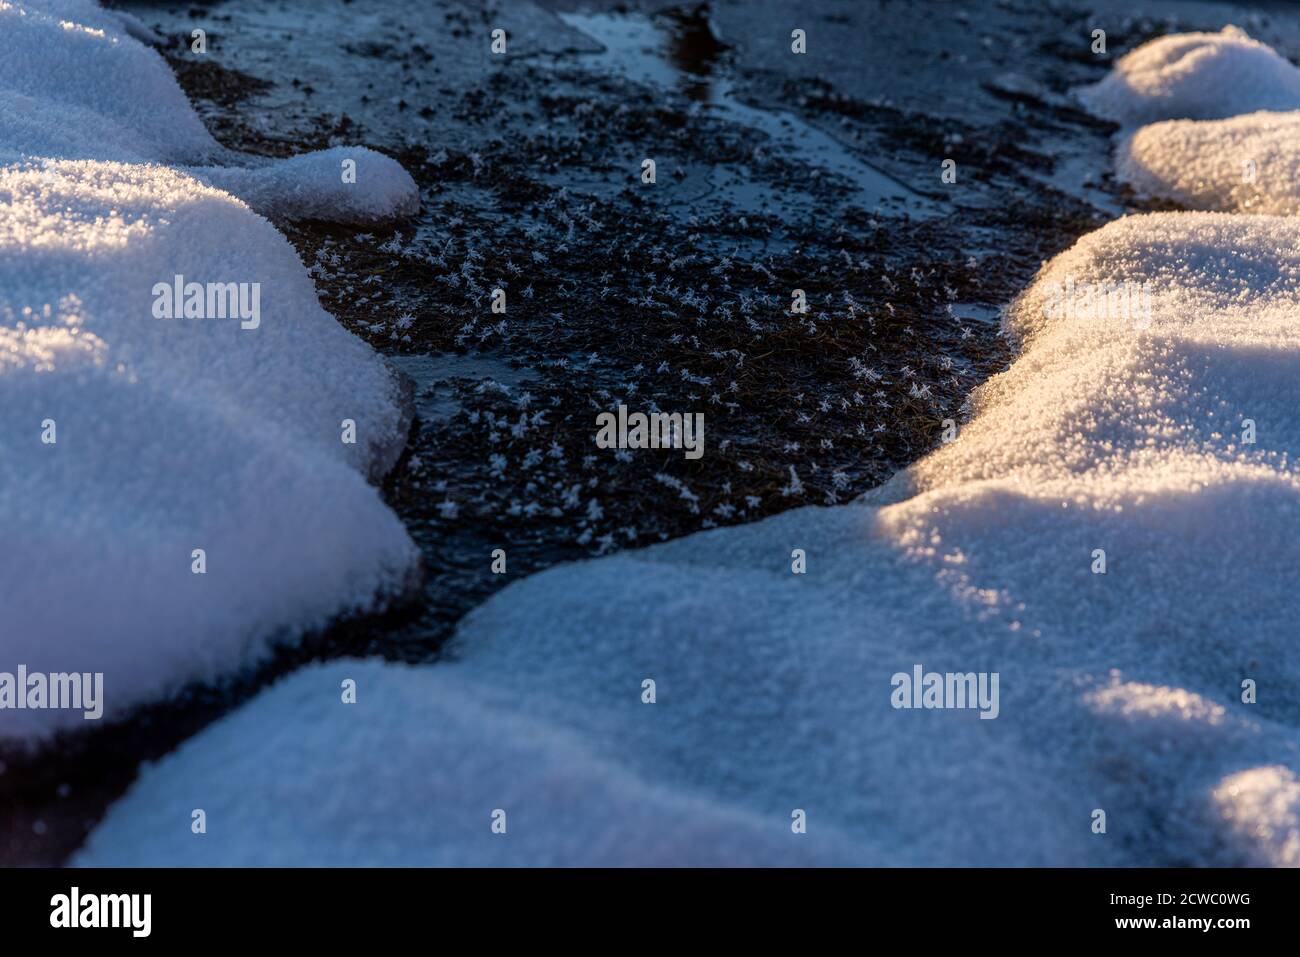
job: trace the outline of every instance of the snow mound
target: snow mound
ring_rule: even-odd
[[[1214,792],[1214,798],[1224,818],[1245,843],[1255,848],[1254,866],[1300,867],[1300,781],[1289,767],[1269,766],[1236,773],[1226,778]]]
[[[133,17],[103,10],[89,0],[0,0],[0,163],[29,158],[83,159],[190,166],[202,180],[238,196],[263,215],[289,219],[322,219],[359,224],[387,221],[413,212],[418,205],[418,190],[412,178],[394,161],[368,149],[339,147],[281,160],[245,156],[223,148],[208,133],[161,56],[133,38],[148,34]],[[355,171],[344,172],[345,160],[355,163]]]
[[[15,155],[169,163],[200,162],[217,158],[224,152],[203,126],[162,57],[128,35],[124,21],[89,0],[0,0],[0,162]]]
[[[165,163],[211,160],[218,153],[160,59],[129,36],[118,18],[84,2],[0,3],[0,371],[0,672],[103,672],[106,718],[172,693],[189,681],[213,681],[264,657],[272,640],[286,639],[349,611],[368,609],[409,586],[419,555],[400,522],[366,480],[390,468],[405,439],[411,413],[405,388],[380,357],[321,310],[310,277],[287,240],[239,200]],[[355,220],[360,208],[332,193],[305,200],[284,171],[315,172],[317,160],[304,157],[248,175],[258,205]],[[58,728],[86,728],[81,710],[6,710],[0,711],[0,738],[38,740]],[[373,189],[371,200],[396,203],[395,193]],[[345,419],[355,424],[355,443],[344,442]]]
[[[481,695],[447,670],[347,660],[302,669],[209,730],[201,744],[185,744],[161,766],[144,771],[148,781],[111,809],[104,825],[73,860],[80,865],[138,866],[163,857],[181,866],[560,866],[577,862],[606,867],[633,860],[647,865],[767,865],[790,862],[839,864],[847,860],[828,836],[808,840],[776,822],[670,791],[592,755],[580,737],[485,704]],[[193,810],[206,812],[206,834],[191,832]],[[343,704],[342,684],[356,681],[356,703]],[[506,830],[493,832],[494,813]],[[232,788],[230,761],[238,781]]]
[[[167,168],[79,162],[0,168],[0,426],[7,454],[0,456],[0,605],[6,609],[3,660],[39,671],[103,672],[110,714],[169,692],[186,680],[207,680],[253,661],[275,633],[314,626],[403,587],[416,559],[413,543],[364,477],[376,463],[390,461],[408,426],[394,378],[380,358],[320,309],[309,277],[286,239],[236,200]],[[189,281],[260,283],[260,323],[249,329],[236,319],[153,319],[154,283],[172,284],[177,274]],[[76,711],[5,711],[0,731],[20,736],[82,720]],[[192,549],[206,550],[207,574],[192,574]],[[344,419],[356,422],[357,443],[341,442]],[[46,421],[54,423],[53,444],[42,442]]]
[[[371,225],[418,212],[418,188],[408,173],[395,160],[366,148],[342,147],[308,153],[255,168],[223,167],[196,167],[190,171],[210,184],[240,197],[256,211],[273,218],[298,220],[315,219],[359,225]]]
[[[1263,111],[1221,120],[1161,122],[1142,127],[1124,141],[1117,152],[1118,177],[1142,194],[1171,200],[1191,209],[1287,215],[1300,213],[1300,111],[1279,113]]]
[[[1217,119],[1255,111],[1300,109],[1300,70],[1271,48],[1253,39],[1236,26],[1228,26],[1218,33],[1180,33],[1157,38],[1124,55],[1102,81],[1078,90],[1082,102],[1095,114],[1130,127],[1167,119]]]
[[[1289,464],[1300,448],[1294,409],[1300,401],[1300,224],[1285,218],[1162,213],[1124,219],[1093,233],[1051,262],[1010,310],[1009,324],[1023,351],[1010,370],[981,388],[959,437],[859,504],[786,513],[755,525],[707,532],[636,553],[553,568],[508,587],[464,619],[453,644],[454,663],[403,673],[424,700],[455,700],[452,714],[478,707],[569,749],[555,775],[581,781],[618,772],[694,804],[672,834],[733,814],[788,842],[828,840],[854,863],[922,865],[1045,865],[1300,864],[1294,776],[1300,765],[1300,664],[1292,634],[1299,603],[1284,570],[1300,564],[1300,481]],[[267,836],[236,809],[278,802],[294,826],[276,832],[278,864],[353,856],[376,819],[391,813],[395,830],[417,828],[436,778],[428,762],[400,760],[379,789],[367,773],[345,775],[331,800],[321,801],[320,768],[339,767],[336,726],[306,721],[267,752],[252,743],[278,722],[234,714],[147,772],[96,832],[83,862],[164,864],[263,859]],[[662,836],[636,830],[658,813],[624,793],[608,813],[627,829],[607,858],[600,828],[582,845],[535,763],[520,757],[525,785],[509,796],[532,841],[512,862],[655,861]],[[418,842],[432,861],[480,861],[497,776],[480,767],[490,744],[480,723],[445,728],[455,752],[477,757],[453,779],[473,791],[473,809]],[[997,708],[896,708],[894,675],[924,671],[999,675]],[[185,829],[189,808],[228,808],[241,827],[222,838],[240,850],[196,844]],[[398,750],[413,747],[396,699],[386,693],[369,740]],[[262,715],[297,713],[302,685],[286,681],[254,702]],[[1146,291],[1135,316],[1100,309],[1124,283]],[[794,810],[807,812],[807,835],[788,832]],[[807,573],[791,574],[793,549],[806,552]],[[1256,682],[1259,703],[1243,702],[1245,681]],[[645,680],[655,681],[656,702],[642,703]]]

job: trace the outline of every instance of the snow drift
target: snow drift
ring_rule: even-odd
[[[770,827],[760,817],[637,778],[619,765],[595,756],[581,736],[496,706],[454,670],[346,660],[302,669],[214,727],[202,746],[184,749],[158,769],[149,789],[138,789],[113,811],[113,825],[102,830],[78,857],[84,863],[110,860],[123,867],[149,863],[162,853],[178,865],[359,866],[563,865],[579,859],[597,866],[623,864],[630,847],[644,864],[756,865],[850,859],[835,849],[828,834],[809,840]],[[195,807],[205,810],[209,831],[195,836],[189,827]],[[343,704],[341,686],[347,678],[357,682],[357,703]],[[232,788],[227,781],[226,761],[238,763],[239,782]],[[492,831],[497,811],[505,831]]]
[[[421,696],[505,714],[521,734],[573,743],[563,768],[522,761],[508,792],[476,764],[454,776],[475,795],[437,834],[421,837],[430,861],[566,864],[655,860],[656,842],[628,823],[651,813],[637,790],[601,794],[608,807],[576,827],[552,802],[556,773],[581,781],[613,769],[756,827],[801,860],[909,864],[1298,864],[1300,668],[1290,635],[1298,605],[1285,570],[1300,562],[1300,485],[1289,463],[1300,446],[1293,410],[1300,399],[1300,223],[1285,218],[1162,213],[1124,219],[1088,236],[1049,264],[1007,319],[1024,350],[1012,368],[976,392],[976,413],[958,438],[858,505],[794,511],[752,526],[708,532],[637,553],[556,568],[513,585],[467,617],[454,644],[456,664],[401,672]],[[245,752],[231,743],[256,737],[251,718],[237,714],[198,736],[150,771],[108,816],[81,857],[82,863],[264,863],[272,857],[240,806],[277,807],[276,863],[353,858],[360,836],[388,813],[366,774],[345,775],[323,809],[306,769],[340,766],[334,721]],[[986,721],[970,710],[895,710],[890,677],[918,665],[937,671],[999,673],[1000,716]],[[1073,289],[1130,282],[1149,289],[1149,313],[1140,319],[1050,308],[1069,278]],[[383,674],[372,674],[358,692],[381,698],[373,725],[354,727],[345,754],[408,748],[388,712],[404,707]],[[507,751],[493,723],[419,722],[421,745],[489,758]],[[418,816],[444,801],[435,763],[394,758],[391,784]],[[204,782],[192,805],[227,809],[238,838],[199,842],[187,830],[191,780]],[[488,814],[498,806],[526,821],[527,837],[489,846]],[[265,714],[295,711],[307,678],[267,691],[257,704]],[[341,669],[332,671],[315,708],[335,707]],[[790,834],[793,810],[807,813],[808,835]],[[807,574],[791,574],[792,549],[807,552]],[[657,703],[641,702],[644,679],[656,681]],[[1241,701],[1246,679],[1259,686],[1258,704]],[[1106,812],[1107,833],[1093,833],[1094,810]],[[1257,442],[1243,443],[1244,419],[1255,421]]]
[[[1282,113],[1258,112],[1216,121],[1170,121],[1143,126],[1121,144],[1117,156],[1118,176],[1140,194],[1169,199],[1191,209],[1290,215],[1300,212],[1300,110]]]
[[[1147,123],[1123,134],[1116,152],[1117,175],[1141,195],[1171,200],[1190,209],[1292,215],[1300,208],[1300,72],[1278,53],[1232,26],[1217,34],[1183,34],[1152,40],[1123,57],[1106,79],[1079,92],[1084,103],[1095,112],[1128,125]]]
[[[1080,98],[1093,112],[1128,127],[1169,119],[1216,119],[1259,110],[1288,110],[1300,108],[1300,70],[1268,46],[1252,39],[1238,27],[1228,26],[1218,33],[1184,33],[1157,38],[1124,55],[1104,79],[1079,91]]]
[[[278,161],[239,154],[221,147],[204,128],[165,62],[155,52],[130,37],[132,18],[101,9],[90,0],[0,0],[0,163],[33,157],[165,164],[185,168],[204,181],[236,195],[262,214],[285,219],[321,218],[350,223],[371,223],[408,215],[419,206],[415,181],[396,162],[374,151],[357,147],[329,149]],[[343,162],[355,163],[355,177],[344,181]]]
[[[401,386],[379,357],[321,310],[310,278],[286,239],[244,203],[178,167],[200,163],[202,179],[247,191],[260,210],[353,218],[365,207],[386,215],[408,207],[414,197],[390,159],[358,152],[358,185],[375,174],[366,194],[347,194],[347,183],[304,199],[299,176],[305,169],[314,185],[339,158],[319,154],[245,171],[207,135],[161,58],[133,39],[119,18],[85,2],[0,2],[0,473],[0,671],[103,672],[108,717],[174,691],[189,680],[214,680],[259,658],[271,639],[285,638],[406,587],[417,561],[417,549],[366,479],[391,467],[410,421]],[[83,722],[77,711],[0,711],[0,738],[30,739]],[[190,316],[160,319],[156,286],[193,282],[209,289]],[[233,302],[207,284],[233,284],[258,299],[257,321],[232,318]],[[356,443],[342,442],[345,419],[356,423]],[[193,574],[196,548],[205,551],[206,574]]]

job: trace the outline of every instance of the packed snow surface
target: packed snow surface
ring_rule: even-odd
[[[226,189],[246,193],[256,209],[356,220],[364,209],[408,209],[413,197],[396,177],[367,182],[365,172],[396,165],[368,151],[334,151],[244,170],[208,136],[161,58],[134,38],[141,28],[87,2],[0,2],[0,609],[0,672],[103,672],[107,719],[197,680],[216,680],[264,655],[269,643],[373,604],[407,585],[418,555],[401,524],[366,480],[391,466],[410,420],[398,380],[377,355],[320,309],[311,280],[286,238]],[[0,738],[37,740],[57,728],[84,727],[81,710],[0,710]],[[344,154],[358,158],[360,192],[336,203],[323,187],[326,168],[338,169]],[[346,444],[344,419],[355,423],[356,443]],[[178,164],[202,165],[195,178]]]
[[[1300,563],[1300,487],[1289,458],[1300,448],[1300,222],[1284,217],[1154,213],[1113,222],[1054,259],[1008,313],[1020,358],[974,394],[975,413],[956,439],[857,505],[801,509],[749,526],[708,532],[638,552],[555,568],[512,585],[463,620],[448,664],[416,669],[343,664],[286,680],[151,768],[105,819],[79,860],[88,864],[453,862],[461,863],[752,862],[784,849],[783,861],[882,864],[1298,864],[1300,667],[1292,634],[1300,606],[1288,570]],[[999,674],[1000,702],[992,720],[973,709],[896,709],[893,675],[925,671]],[[189,833],[190,808],[209,809],[207,837]],[[359,704],[340,702],[340,680],[356,672]],[[508,835],[491,834],[491,812],[508,812]],[[443,714],[413,720],[411,697]],[[792,574],[792,550],[805,551],[807,573]],[[1258,703],[1242,702],[1245,680],[1256,682]],[[791,832],[795,811],[806,814],[807,834]],[[643,702],[645,680],[655,681],[655,703]]]

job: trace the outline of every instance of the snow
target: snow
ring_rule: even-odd
[[[819,861],[828,860],[814,840],[828,839],[842,862],[923,865],[1299,864],[1295,788],[1299,669],[1290,635],[1298,607],[1285,570],[1300,561],[1300,486],[1288,463],[1300,444],[1296,422],[1300,223],[1287,218],[1155,213],[1110,223],[1052,261],[1009,311],[1008,328],[1023,350],[1013,367],[975,393],[976,414],[956,439],[859,504],[789,512],[755,525],[712,531],[634,553],[554,568],[508,587],[461,622],[448,663],[402,672],[421,699],[498,714],[527,741],[564,741],[563,776],[578,781],[615,772],[711,810],[676,814],[673,836],[721,812],[749,822]],[[407,722],[400,696],[372,675],[379,714],[340,751],[338,728],[301,704],[302,683],[291,679],[254,702],[261,714],[308,714],[289,734],[243,749],[273,722],[238,713],[202,733],[144,775],[94,834],[83,864],[261,862],[294,863],[377,860],[363,845],[373,821],[390,816],[399,835],[444,801],[441,769],[468,792],[466,805],[401,845],[396,861],[573,864],[661,860],[663,834],[648,836],[633,825],[657,820],[640,788],[603,793],[579,825],[552,796],[556,771],[510,758],[511,790],[484,767],[509,739],[491,720]],[[918,664],[929,670],[1000,674],[1000,716],[986,721],[970,710],[894,710],[890,676]],[[1067,277],[1075,288],[1126,281],[1151,289],[1144,321],[1043,312]],[[189,806],[218,807],[241,837],[199,844],[184,829]],[[520,823],[520,844],[483,845],[489,811],[508,804]],[[431,740],[477,760],[461,765],[406,757]],[[242,807],[277,807],[275,834],[259,832]],[[383,787],[373,787],[370,753],[396,748]],[[792,810],[807,811],[808,834],[790,834]],[[1259,704],[1241,703],[1242,680],[1258,682]],[[792,549],[807,552],[807,574],[791,574]],[[1240,442],[1244,417],[1258,424],[1256,445]],[[1095,548],[1107,551],[1107,574],[1092,573]],[[656,681],[657,702],[641,703],[644,679]],[[1106,811],[1107,833],[1092,833],[1093,810]]]
[[[1217,119],[1260,110],[1288,110],[1300,108],[1300,70],[1265,44],[1254,40],[1238,27],[1226,26],[1218,33],[1180,33],[1157,38],[1124,55],[1102,81],[1077,91],[1086,106],[1099,115],[1129,127],[1167,119]]]
[[[409,586],[419,554],[399,521],[366,481],[391,468],[409,427],[410,396],[382,359],[320,309],[311,279],[286,239],[241,201],[200,181],[174,164],[207,163],[208,179],[247,189],[258,208],[357,220],[367,200],[405,209],[412,196],[374,183],[360,200],[335,205],[323,192],[309,200],[289,185],[300,170],[322,177],[338,156],[301,157],[245,174],[211,165],[233,159],[210,139],[160,58],[130,36],[140,30],[86,2],[0,3],[0,332],[0,607],[4,609],[0,670],[105,672],[106,718],[173,693],[191,681],[216,681],[265,657],[271,645],[351,611],[370,609]],[[155,319],[155,284],[171,284],[177,274],[192,282],[259,284],[260,306],[256,329],[236,319]],[[37,742],[56,729],[84,726],[79,711],[5,710],[0,737]],[[192,574],[193,549],[206,550],[207,574]],[[356,444],[341,441],[344,419],[356,422]]]
[[[1257,847],[1259,851],[1257,863],[1264,865],[1271,863],[1295,864],[1300,858],[1300,783],[1291,769],[1279,766],[1267,766],[1243,771],[1226,779],[1213,796],[1224,817],[1238,834],[1243,843]]]
[[[375,151],[356,147],[338,147],[304,154],[254,168],[224,166],[191,168],[193,174],[207,183],[238,196],[255,210],[273,218],[326,220],[357,225],[371,225],[418,212],[418,190],[413,180],[397,162]]]
[[[0,2],[0,163],[33,156],[188,166],[199,179],[238,196],[263,215],[288,219],[323,219],[360,225],[389,220],[415,212],[419,194],[413,179],[393,160],[367,148],[337,147],[280,160],[242,155],[221,147],[208,133],[161,56],[131,37],[148,32],[129,16],[102,10],[88,0],[28,0],[22,3]],[[356,163],[355,181],[344,181],[344,160]]]
[[[1122,134],[1116,152],[1117,175],[1139,195],[1169,200],[1189,209],[1293,216],[1300,208],[1300,101],[1300,72],[1272,49],[1253,40],[1233,26],[1218,34],[1181,34],[1155,39],[1123,57],[1105,80],[1079,92],[1085,104],[1095,112],[1133,127]]]
[[[711,531],[632,553],[553,568],[508,586],[462,620],[444,663],[418,667],[343,661],[292,675],[148,768],[93,833],[77,864],[350,864],[847,863],[917,865],[1300,865],[1300,664],[1292,635],[1300,607],[1287,571],[1300,563],[1300,483],[1290,462],[1300,449],[1300,219],[1197,212],[1128,216],[1084,237],[1050,262],[1006,311],[1005,327],[1019,355],[1010,368],[975,391],[958,437],[852,506],[796,509],[754,525]],[[1096,99],[1127,115],[1187,113],[1278,108],[1294,75],[1237,32],[1160,39],[1124,59]],[[926,671],[998,674],[999,716],[985,721],[975,709],[895,709],[892,676],[920,664]],[[191,809],[208,810],[208,835],[189,832]],[[358,680],[358,704],[342,704],[339,689],[346,677]],[[493,810],[508,811],[509,834],[490,834]],[[792,574],[792,550],[806,553],[807,574]],[[791,833],[794,811],[807,813],[807,834]],[[1205,146],[1233,163],[1231,140]],[[656,702],[642,702],[644,680],[655,681]]]
[[[1121,144],[1117,157],[1118,176],[1141,194],[1172,200],[1189,209],[1292,215],[1300,211],[1300,111],[1280,112],[1261,111],[1221,120],[1207,121],[1170,121],[1143,126]]]
[[[19,154],[77,159],[115,159],[127,162],[181,163],[214,159],[224,153],[195,114],[165,62],[157,53],[128,36],[122,19],[86,0],[0,1],[0,148],[12,158]]]
[[[624,864],[630,853],[646,865],[768,865],[788,862],[845,861],[828,834],[810,841],[742,811],[660,787],[594,755],[579,736],[489,705],[473,685],[458,680],[451,669],[433,669],[370,661],[346,660],[302,669],[211,729],[200,746],[187,745],[149,773],[153,787],[137,790],[111,810],[109,821],[77,856],[76,864],[139,866],[163,856],[181,866],[462,866],[556,865],[581,860],[600,866]],[[357,682],[357,703],[343,704],[341,686],[347,678]],[[207,832],[196,836],[190,828],[194,809],[205,811]],[[505,834],[492,832],[493,811],[505,810]],[[233,788],[227,774],[232,764],[239,781]]]

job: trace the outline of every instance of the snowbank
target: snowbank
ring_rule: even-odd
[[[89,0],[0,0],[0,163],[33,157],[165,164],[189,168],[204,181],[236,195],[265,216],[290,219],[314,218],[365,224],[411,214],[418,205],[418,190],[412,178],[394,161],[370,149],[346,147],[318,151],[283,160],[246,156],[223,148],[209,135],[161,56],[131,37],[144,32],[132,17],[103,10]]]
[[[89,0],[0,0],[0,161],[24,155],[79,159],[110,159],[133,163],[154,162],[175,164],[216,159],[225,153],[205,129],[160,55],[128,36],[123,20]]]
[[[237,195],[253,209],[270,217],[296,220],[313,219],[367,226],[418,212],[418,191],[412,179],[397,162],[372,150],[355,147],[340,147],[303,154],[257,167],[193,167],[191,173],[215,187]]]
[[[1091,111],[1128,127],[1167,119],[1217,119],[1260,110],[1288,110],[1300,108],[1300,70],[1268,46],[1252,39],[1236,26],[1228,26],[1218,33],[1187,33],[1168,35],[1148,42],[1122,57],[1102,82],[1078,90],[1081,99]]]
[[[159,57],[130,37],[116,16],[83,2],[0,4],[0,420],[0,609],[0,672],[103,672],[108,718],[195,680],[214,680],[261,657],[272,639],[287,638],[348,611],[367,608],[409,584],[419,553],[366,479],[389,468],[405,437],[410,413],[398,380],[378,356],[321,310],[310,278],[285,238],[242,202],[167,164],[230,159],[207,135]],[[298,169],[318,161],[300,158],[250,174],[208,169],[210,179],[249,184],[260,209],[285,205],[327,217],[333,208],[324,196],[307,203],[290,186]],[[80,710],[0,710],[0,738],[37,739],[60,727],[85,727]],[[364,194],[372,201],[410,202],[398,189]],[[356,443],[344,443],[344,419],[355,422]],[[196,574],[196,549],[204,550],[205,574]],[[358,207],[343,204],[342,218],[357,219]],[[190,302],[207,318],[182,317]]]
[[[150,774],[150,788],[139,788],[110,811],[110,819],[75,859],[78,864],[144,865],[163,856],[179,865],[258,866],[463,866],[561,865],[578,860],[605,867],[633,860],[650,865],[765,865],[792,862],[845,862],[828,834],[810,841],[741,810],[677,793],[594,755],[580,736],[488,704],[476,687],[450,670],[347,660],[300,670],[219,724],[198,745],[186,745]],[[342,684],[349,678],[357,683],[356,704],[343,704]],[[191,832],[193,810],[205,811],[207,834]],[[229,780],[232,761],[238,780]]]
[[[1206,121],[1168,121],[1142,127],[1124,141],[1117,152],[1117,173],[1139,193],[1172,200],[1191,209],[1290,215],[1300,212],[1300,111],[1278,113],[1263,111],[1222,120]]]
[[[1140,195],[1170,200],[1190,209],[1292,215],[1300,208],[1300,71],[1272,49],[1253,40],[1233,26],[1217,34],[1179,34],[1150,41],[1121,59],[1103,81],[1080,91],[1081,98],[1094,112],[1129,125],[1148,123],[1123,135],[1116,152],[1117,175]]]
[[[238,713],[199,735],[143,777],[97,830],[82,863],[265,862],[270,839],[239,807],[275,807],[277,863],[352,858],[385,814],[400,834],[443,798],[442,762],[407,760],[406,749],[428,744],[479,758],[448,774],[471,795],[435,833],[423,829],[396,861],[562,863],[654,861],[666,834],[639,788],[599,793],[605,809],[577,825],[552,798],[556,777],[581,782],[619,773],[691,804],[668,833],[675,837],[729,814],[819,861],[816,839],[829,839],[843,861],[902,864],[1299,864],[1296,720],[1300,720],[1300,666],[1290,634],[1299,609],[1286,570],[1300,562],[1300,485],[1288,463],[1300,446],[1293,410],[1300,399],[1300,223],[1284,218],[1165,213],[1121,220],[1090,235],[1050,263],[1009,314],[1024,351],[1011,369],[975,394],[976,415],[956,439],[859,505],[794,511],[751,526],[708,532],[636,553],[556,568],[513,585],[466,617],[454,644],[455,663],[400,673],[421,699],[497,715],[523,740],[564,742],[554,770],[511,756],[516,790],[482,767],[508,748],[493,722],[418,721],[414,745],[403,699],[373,675],[374,723],[340,753],[335,722],[309,720],[260,745],[258,729],[280,725]],[[995,720],[968,709],[895,709],[892,676],[920,664],[928,671],[998,673],[1002,695]],[[1149,291],[1149,311],[1136,318],[1062,307],[1067,279],[1073,292],[1130,282]],[[487,817],[506,795],[520,828],[508,854],[484,846]],[[186,831],[190,807],[218,807],[231,819],[222,841],[199,842]],[[258,699],[259,715],[302,712],[303,679],[278,685]],[[368,753],[397,749],[384,788],[373,788]],[[310,783],[320,767],[342,770],[326,803]],[[808,834],[790,834],[793,810],[807,812]],[[1241,702],[1244,679],[1258,682],[1258,704]],[[806,551],[807,574],[790,573],[794,548]],[[656,681],[656,703],[642,703],[643,680]],[[1256,422],[1256,444],[1241,442],[1246,417]],[[1106,812],[1106,833],[1093,833],[1094,810]],[[1105,549],[1106,574],[1096,574],[1097,549]],[[674,846],[667,860],[699,860]],[[617,852],[604,839],[618,821]]]

